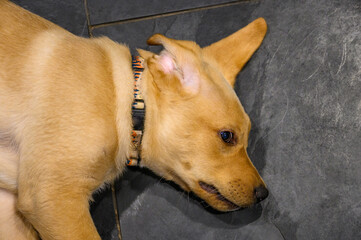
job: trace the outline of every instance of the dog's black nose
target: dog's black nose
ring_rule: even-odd
[[[257,203],[260,202],[266,198],[267,198],[267,197],[269,193],[267,189],[268,188],[263,187],[265,186],[261,186],[256,188],[255,189],[255,195]]]

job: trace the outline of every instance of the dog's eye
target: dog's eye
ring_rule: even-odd
[[[235,144],[236,140],[235,142],[235,136],[233,132],[229,131],[220,131],[219,134],[221,138],[225,143],[230,144]]]

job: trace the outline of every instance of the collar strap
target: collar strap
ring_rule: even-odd
[[[144,59],[139,56],[132,56],[132,65],[134,77],[134,98],[132,106],[132,111],[133,129],[131,134],[132,138],[132,149],[130,155],[128,160],[127,158],[127,166],[137,166],[140,161],[140,154],[142,137],[144,129],[145,109],[145,104],[142,96],[140,92],[140,87],[141,77],[144,70]]]

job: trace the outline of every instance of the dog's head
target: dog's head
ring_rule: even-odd
[[[221,211],[228,211],[249,206],[267,197],[268,192],[263,181],[247,155],[248,136],[251,128],[251,123],[232,87],[238,73],[260,45],[267,30],[265,20],[260,18],[228,37],[202,49],[194,42],[176,40],[157,34],[148,39],[148,43],[154,45],[162,45],[165,49],[158,55],[143,50],[139,50],[146,63],[143,87],[147,110],[142,150],[142,164],[167,179],[175,182],[187,191],[192,191],[214,208]]]

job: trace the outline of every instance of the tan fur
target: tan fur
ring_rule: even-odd
[[[133,79],[130,53],[127,47],[105,38],[87,39],[76,37],[63,29],[5,0],[0,0],[0,201],[5,203],[0,205],[0,239],[38,239],[33,226],[43,239],[100,239],[88,210],[88,202],[93,192],[107,182],[111,181],[122,172],[131,148],[130,133],[132,128],[131,115],[131,106],[133,95]],[[166,48],[160,56],[143,50],[138,50],[145,59],[146,68],[142,82],[142,92],[147,106],[144,137],[142,144],[142,165],[177,183],[187,191],[193,191],[215,208],[222,211],[234,210],[230,206],[199,186],[200,181],[213,185],[225,197],[240,207],[249,206],[255,203],[254,188],[265,185],[249,159],[246,152],[250,121],[232,88],[236,75],[261,43],[266,31],[266,22],[262,19],[258,19],[243,29],[223,40],[203,49],[193,42],[170,39],[158,34],[149,39],[149,44],[161,44]],[[232,146],[225,144],[217,134],[224,129],[234,130],[238,142]],[[162,64],[163,59],[171,59],[172,72],[167,72]]]

